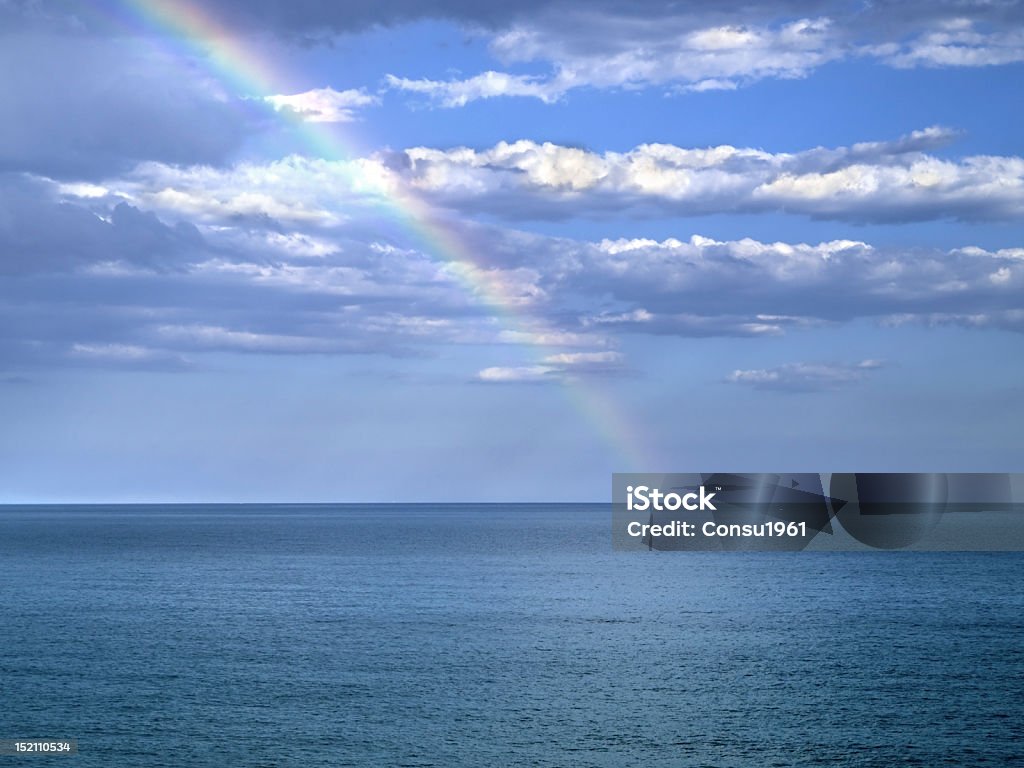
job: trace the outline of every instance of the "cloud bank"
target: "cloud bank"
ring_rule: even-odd
[[[339,222],[344,208],[339,201],[362,205],[408,193],[464,214],[487,213],[510,220],[600,217],[612,212],[649,216],[689,216],[719,213],[787,212],[812,218],[859,222],[898,222],[952,219],[971,221],[1015,220],[1024,215],[1024,157],[1000,155],[977,155],[951,159],[933,153],[956,140],[956,131],[936,125],[896,139],[785,153],[733,146],[683,147],[667,144],[644,144],[626,152],[603,152],[525,140],[499,143],[487,149],[418,147],[347,161],[329,161],[295,156],[264,164],[243,164],[222,168],[145,163],[121,178],[105,181],[103,185],[149,208],[215,220],[227,216],[269,216],[280,221]]]
[[[574,5],[514,21],[491,37],[491,52],[506,65],[546,63],[551,73],[545,77],[492,71],[465,79],[442,81],[389,76],[391,87],[427,95],[434,103],[444,107],[462,106],[475,99],[499,96],[534,97],[551,104],[576,88],[629,89],[660,87],[669,92],[732,90],[766,79],[798,79],[832,62],[858,60],[892,68],[986,67],[1024,62],[1024,30],[1019,3],[938,5],[922,11],[916,19],[890,4],[878,3],[857,11],[831,3],[768,3],[760,7],[701,9],[689,5],[663,6],[642,17],[623,8],[592,9]]]
[[[909,221],[946,218],[973,220],[1019,218],[1024,211],[1024,159],[1016,156],[971,156],[952,161],[927,152],[953,141],[956,132],[933,126],[891,142],[870,142],[832,149],[816,148],[796,153],[773,153],[760,149],[728,146],[688,148],[665,144],[645,144],[626,152],[597,152],[545,142],[517,141],[479,150],[463,147],[445,150],[421,147],[406,150],[397,170],[419,191],[443,204],[515,218],[544,218],[599,214],[611,210],[634,209],[636,213],[690,215],[725,212],[787,211],[816,218],[856,221]]]
[[[689,337],[786,335],[825,325],[867,320],[884,327],[916,322],[1024,331],[1024,248],[988,250],[973,246],[949,249],[876,247],[862,241],[764,242],[748,238],[722,241],[696,235],[683,239],[624,238],[587,241],[452,220],[444,222],[450,237],[459,243],[461,256],[425,249],[412,232],[395,232],[386,211],[347,219],[338,209],[351,208],[350,199],[336,200],[329,217],[239,215],[229,206],[211,206],[203,217],[186,217],[180,207],[157,214],[111,192],[59,183],[8,176],[1,180],[0,249],[5,277],[0,288],[0,351],[10,375],[35,366],[71,365],[188,368],[212,353],[310,355],[432,355],[449,345],[529,346],[537,351],[528,365],[494,366],[466,374],[489,383],[620,373],[629,366],[618,348],[627,334]],[[828,379],[820,370],[737,374],[734,383],[766,386],[799,378]],[[848,372],[854,379],[868,369],[863,365]]]

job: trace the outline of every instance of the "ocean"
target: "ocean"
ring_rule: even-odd
[[[835,552],[779,553],[612,552],[608,505],[251,505],[0,507],[0,739],[57,738],[77,740],[75,756],[0,756],[2,765],[147,766],[424,766],[485,768],[491,766],[1004,766],[1024,763],[1024,555],[1008,553]]]

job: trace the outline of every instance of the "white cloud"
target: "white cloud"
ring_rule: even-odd
[[[186,369],[192,366],[189,360],[181,354],[165,349],[127,343],[109,342],[97,343],[71,343],[67,356],[76,363],[86,365],[111,366],[147,369],[157,368],[162,369]]]
[[[544,363],[569,367],[574,366],[607,365],[618,364],[622,362],[622,353],[611,351],[603,352],[589,352],[561,353],[549,355],[544,358]]]
[[[593,334],[546,328],[538,331],[530,331],[505,329],[498,332],[496,339],[499,343],[534,345],[547,348],[554,347],[573,347],[578,348],[607,346],[608,338]]]
[[[92,199],[105,197],[109,194],[109,190],[102,186],[85,182],[79,182],[75,183],[66,183],[58,184],[57,190],[60,194],[74,197]]]
[[[331,347],[328,339],[322,339],[272,333],[262,333],[231,329],[214,325],[193,324],[191,325],[161,325],[154,329],[157,335],[169,342],[182,342],[201,348],[254,352],[290,353],[328,351]]]
[[[858,59],[900,68],[996,66],[1024,61],[1024,31],[1011,20],[1002,19],[985,22],[986,4],[957,4],[952,8],[907,7],[905,15],[883,7],[867,7],[853,13],[842,7],[823,8],[822,4],[808,4],[806,11],[825,14],[792,19],[799,10],[766,4],[737,8],[695,8],[683,3],[639,13],[627,7],[605,8],[595,5],[543,9],[500,30],[491,38],[491,52],[506,65],[543,62],[551,68],[547,77],[490,71],[464,79],[444,82],[389,76],[391,87],[423,94],[442,107],[459,107],[477,99],[505,96],[534,97],[551,104],[576,87],[637,89],[661,86],[674,93],[735,89],[767,78],[798,79],[831,62]]]
[[[587,215],[630,207],[693,215],[714,212],[783,210],[821,218],[886,221],[953,217],[967,219],[1008,219],[1024,215],[1024,157],[982,155],[944,160],[924,150],[948,142],[956,133],[934,126],[891,142],[869,142],[833,149],[818,148],[796,153],[775,153],[726,145],[703,148],[686,148],[664,144],[643,144],[627,152],[594,152],[574,147],[528,141],[501,142],[488,149],[457,148],[446,150],[418,147],[405,150],[409,165],[401,171],[417,191],[447,205],[484,210],[511,218]]]
[[[490,71],[462,80],[445,81],[415,80],[389,75],[388,82],[393,88],[425,94],[441,106],[458,107],[477,99],[505,96],[534,97],[551,104],[571,89],[583,87],[608,87],[631,88],[670,83],[683,91],[734,90],[739,84],[769,77],[798,78],[819,66],[844,55],[842,47],[835,44],[829,19],[802,19],[776,25],[723,25],[691,29],[689,19],[651,17],[645,20],[634,18],[615,26],[615,17],[605,17],[609,28],[591,31],[602,36],[601,42],[575,40],[565,29],[577,27],[574,19],[559,26],[521,23],[496,35],[491,46],[497,56],[507,62],[551,61],[555,72],[545,80],[536,76]]]
[[[785,211],[814,217],[858,221],[898,221],[955,218],[967,220],[1014,219],[1024,215],[1024,157],[979,155],[956,159],[941,158],[927,151],[951,141],[957,133],[935,125],[892,141],[864,142],[850,146],[778,153],[727,145],[689,148],[666,144],[644,144],[625,152],[597,152],[582,148],[522,140],[480,149],[415,147],[399,152],[341,161],[292,156],[266,164],[242,163],[225,168],[144,163],[125,177],[107,179],[99,186],[110,200],[123,199],[134,205],[212,225],[236,223],[236,219],[268,217],[298,232],[313,227],[337,228],[353,217],[375,217],[383,204],[404,216],[410,207],[433,216],[423,203],[470,212],[483,211],[510,219],[605,215],[609,210],[681,215],[733,212]],[[67,194],[79,188],[71,182],[59,186]]]
[[[337,246],[323,238],[316,237],[297,232],[287,233],[270,232],[265,235],[267,244],[278,249],[284,253],[292,256],[321,258],[329,255],[337,250]]]
[[[686,243],[672,237],[660,242],[648,239],[603,240],[597,244],[594,262],[603,270],[627,280],[643,279],[655,275],[665,290],[690,285],[701,272],[716,271],[716,263],[728,263],[735,273],[739,273],[746,264],[778,282],[814,280],[828,268],[830,261],[844,255],[854,258],[869,256],[873,248],[865,242],[849,240],[826,241],[817,244],[776,242],[767,243],[748,238],[731,241],[720,241],[694,234]]]
[[[716,78],[708,78],[692,84],[681,86],[679,90],[687,92],[730,91],[735,90],[739,87],[735,80]]]
[[[943,326],[952,325],[978,329],[996,328],[1024,333],[1024,308],[1004,309],[988,308],[980,311],[970,312],[899,313],[882,318],[883,326],[898,327],[910,324],[924,324],[930,326]]]
[[[824,322],[813,317],[755,314],[738,314],[727,311],[710,312],[706,314],[666,311],[653,312],[640,308],[630,312],[616,313],[606,313],[580,318],[583,327],[602,327],[607,331],[614,331],[690,337],[717,337],[722,336],[755,337],[782,336],[789,330],[820,325]]]
[[[123,361],[140,361],[151,360],[159,356],[159,351],[137,345],[113,343],[101,344],[94,344],[74,343],[70,349],[73,356],[91,359],[109,359]]]
[[[1001,284],[1006,284],[1011,280],[1012,274],[1011,270],[1007,267],[1002,267],[989,275],[989,279],[994,283]]]
[[[950,251],[876,248],[862,241],[840,240],[817,243],[767,243],[747,238],[727,242],[694,235],[686,242],[672,237],[662,241],[641,238],[600,241],[578,254],[581,267],[573,279],[577,293],[582,282],[596,294],[616,298],[617,308],[586,314],[579,319],[584,327],[616,332],[694,336],[736,335],[749,336],[781,335],[796,329],[866,317],[885,318],[897,305],[927,323],[938,312],[960,319],[981,312],[986,326],[1019,328],[1015,315],[1005,313],[1022,308],[1024,292],[1024,265],[1012,249],[991,252],[976,248],[955,249]],[[964,324],[979,325],[976,321],[964,320]]]
[[[970,246],[965,248],[954,249],[953,253],[982,258],[1005,259],[1024,259],[1024,248],[1008,248],[991,251],[976,247]]]
[[[727,377],[727,381],[760,389],[774,389],[794,391],[819,390],[849,384],[863,380],[869,372],[883,367],[883,362],[869,359],[855,363],[807,362],[784,364],[775,368],[735,370]]]
[[[266,163],[245,162],[222,168],[206,166],[177,166],[158,163],[142,163],[126,176],[109,182],[113,192],[138,205],[168,213],[180,214],[205,223],[230,223],[240,217],[269,217],[278,221],[300,225],[336,226],[346,220],[353,206],[377,206],[400,180],[377,159],[359,159],[348,161],[334,161],[294,155]]]
[[[338,92],[329,87],[325,87],[291,95],[272,95],[263,97],[263,101],[267,102],[277,111],[291,111],[303,120],[311,122],[349,122],[355,119],[355,111],[362,107],[378,104],[380,99],[360,89],[350,89]]]
[[[483,382],[492,383],[532,383],[552,381],[558,380],[550,375],[557,369],[542,365],[534,366],[504,367],[488,367],[478,372],[477,379]]]
[[[955,18],[940,23],[936,28],[926,31],[907,42],[878,48],[878,52],[886,63],[898,68],[929,67],[975,67],[1004,65],[1024,61],[1024,29],[997,29],[983,30],[971,20],[966,18]]]
[[[444,81],[402,78],[390,74],[386,76],[387,84],[393,89],[423,94],[445,107],[459,107],[473,101],[501,96],[525,96],[537,98],[546,103],[556,101],[567,89],[556,81],[544,81],[534,76],[510,74],[492,71],[488,71],[467,79]]]
[[[555,382],[574,375],[599,373],[603,374],[620,372],[623,368],[623,357],[620,352],[610,351],[601,352],[563,352],[545,355],[539,365],[508,367],[489,367],[478,372],[476,378],[480,381],[490,383],[526,383]]]
[[[18,344],[6,343],[5,354],[31,355],[111,365],[163,364],[212,352],[315,354],[434,354],[445,345],[527,346],[532,352],[530,370],[509,372],[500,366],[481,379],[562,377],[623,372],[628,367],[618,344],[626,334],[755,338],[797,333],[802,329],[861,320],[890,324],[911,322],[1024,331],[1024,247],[883,248],[849,238],[806,243],[705,237],[608,238],[594,242],[537,234],[457,220],[444,220],[444,236],[425,247],[417,232],[398,229],[388,212],[333,224],[295,223],[285,227],[270,218],[215,218],[197,230],[186,222],[168,225],[149,212],[114,202],[115,195],[87,199],[87,203],[62,202],[55,184],[20,181],[20,198],[3,197],[12,214],[0,233],[0,252],[24,256],[3,262],[9,274],[32,274],[34,291],[26,298],[10,287],[1,294],[0,327],[14,329]],[[152,173],[159,186],[179,177],[190,192],[206,180],[217,195],[251,176],[272,189],[268,169],[160,169]],[[723,156],[758,165],[776,163],[774,158],[717,149],[679,155],[693,167],[718,166]],[[330,181],[333,170],[317,164],[285,163],[279,182],[298,193],[303,169]],[[290,203],[311,207],[334,194],[319,187]],[[350,179],[344,177],[346,207],[361,204]],[[138,173],[132,177],[134,199],[150,199]],[[799,162],[822,164],[821,153],[810,153]],[[114,179],[103,186],[116,192],[120,184]]]

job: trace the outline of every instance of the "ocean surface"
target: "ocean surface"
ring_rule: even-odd
[[[612,553],[609,508],[604,505],[241,505],[225,506],[0,507],[0,739],[55,737],[78,740],[77,756],[0,756],[0,765],[151,766],[473,766],[937,766],[1024,765],[1024,555],[991,553]]]

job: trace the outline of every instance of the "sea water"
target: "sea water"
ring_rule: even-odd
[[[1024,761],[1024,555],[992,553],[613,553],[608,505],[420,505],[0,507],[0,739],[75,738],[76,756],[0,756],[4,765],[145,766],[779,766],[1006,765]]]

